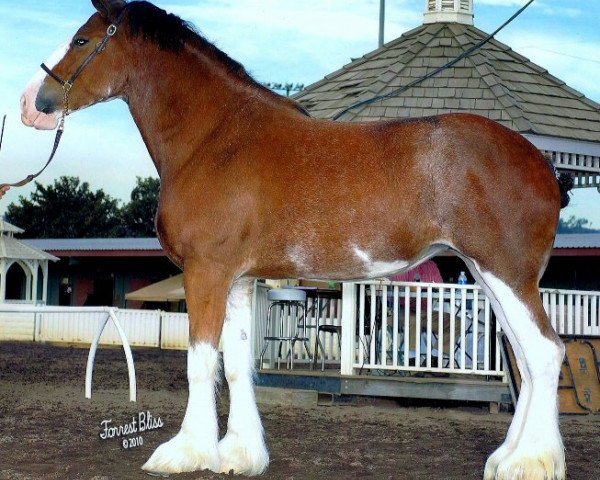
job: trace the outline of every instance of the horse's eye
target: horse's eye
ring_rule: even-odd
[[[73,44],[80,47],[83,46],[88,43],[89,40],[79,37],[74,39]]]

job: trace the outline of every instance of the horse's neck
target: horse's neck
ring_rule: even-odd
[[[209,142],[218,142],[218,136],[213,134],[227,124],[227,131],[236,131],[236,123],[248,123],[248,119],[265,113],[271,109],[292,109],[284,103],[279,105],[258,87],[246,83],[227,71],[226,66],[197,51],[188,49],[180,54],[158,52],[157,62],[147,58],[142,68],[136,70],[130,81],[127,97],[129,108],[161,177],[170,169],[177,170],[197,152],[209,149]]]

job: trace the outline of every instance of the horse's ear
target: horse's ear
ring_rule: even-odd
[[[92,4],[101,15],[105,18],[109,20],[115,20],[120,12],[125,6],[126,2],[122,0],[92,0]]]

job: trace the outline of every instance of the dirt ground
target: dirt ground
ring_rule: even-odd
[[[140,467],[158,445],[177,433],[184,413],[187,396],[185,369],[185,352],[136,349],[134,355],[138,380],[138,403],[128,402],[127,373],[122,349],[101,349],[97,353],[92,400],[84,399],[84,381],[87,350],[34,344],[0,343],[0,479],[150,479]],[[305,407],[260,406],[271,454],[271,464],[263,479],[347,479],[362,478],[385,479],[481,479],[485,459],[502,441],[511,418],[508,413],[490,414],[483,408],[457,406],[441,408],[400,406],[398,402],[375,400]],[[600,479],[600,416],[562,417],[561,426],[566,446],[569,478],[575,480]],[[124,425],[141,412],[147,412],[164,423],[162,428],[141,433],[143,445],[126,449],[121,447],[121,439],[100,439],[101,421],[112,420],[114,425]],[[218,479],[226,476],[203,472],[170,476],[179,479]],[[226,425],[227,391],[222,392],[219,412],[222,431]]]

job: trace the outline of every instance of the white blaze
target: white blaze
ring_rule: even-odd
[[[58,111],[48,115],[38,111],[35,106],[35,102],[40,88],[46,76],[46,72],[40,68],[28,83],[21,97],[21,118],[23,123],[28,126],[32,126],[38,129],[43,129],[50,130],[56,128],[61,112]],[[60,45],[50,56],[44,63],[51,69],[64,57],[69,48],[71,41],[70,38],[68,41]]]

